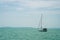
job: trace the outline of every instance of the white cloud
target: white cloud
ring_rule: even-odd
[[[28,2],[27,1],[26,6],[33,8],[37,8],[40,7],[38,8],[43,7],[52,7],[53,6],[54,7],[58,7],[60,5],[60,2],[52,1],[30,1],[32,2]],[[57,5],[58,5],[58,6],[57,6]]]
[[[60,7],[60,1],[49,1],[37,0],[0,0],[2,2],[20,2],[19,6],[21,3],[22,6],[31,8],[35,8],[46,7]]]
[[[32,8],[44,7],[47,7],[52,5],[49,3],[43,2],[45,1],[40,1],[42,2],[33,2],[27,3],[27,7],[28,6]]]
[[[22,6],[32,8],[36,8],[47,7],[60,7],[60,1],[18,1],[22,3]]]
[[[24,10],[24,8],[16,8],[16,10],[20,11]]]

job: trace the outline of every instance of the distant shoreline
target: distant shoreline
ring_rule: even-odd
[[[29,27],[0,27],[0,29],[5,29],[6,28],[10,29],[11,28],[19,28],[17,29],[22,28],[28,28],[37,29],[39,28]],[[49,29],[60,29],[60,28],[46,28]]]

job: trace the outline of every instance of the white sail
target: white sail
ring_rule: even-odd
[[[41,14],[41,17],[39,21],[39,25],[38,26],[39,30],[42,30],[42,18],[43,14]]]

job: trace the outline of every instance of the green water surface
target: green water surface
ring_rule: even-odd
[[[30,28],[0,28],[0,40],[60,40],[60,29],[48,29],[48,31],[46,32],[39,32],[38,29]]]

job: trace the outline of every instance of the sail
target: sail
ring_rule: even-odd
[[[43,14],[41,14],[41,17],[39,21],[39,25],[38,26],[39,30],[42,30],[42,18]]]

